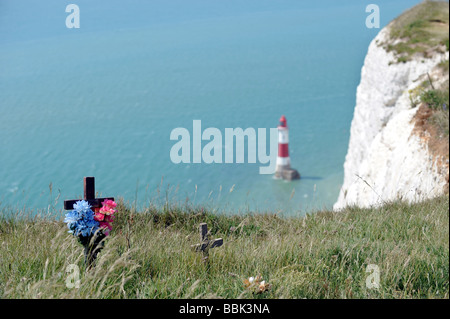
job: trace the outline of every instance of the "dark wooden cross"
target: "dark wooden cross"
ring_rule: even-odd
[[[114,200],[114,198],[113,197],[101,198],[95,198],[95,178],[93,177],[84,177],[84,200],[88,202],[93,209],[95,208],[99,208],[103,205],[101,203],[105,200],[109,199],[110,200]],[[67,210],[72,210],[75,203],[81,199],[75,199],[73,200],[65,200],[64,203],[64,209]]]
[[[214,240],[210,240],[209,237],[210,233],[208,232],[207,225],[206,223],[201,223],[199,229],[200,230],[201,242],[200,244],[192,245],[191,247],[197,252],[202,252],[204,257],[203,258],[204,262],[208,259],[209,253],[209,249],[222,246],[223,244],[223,240],[224,239],[220,238]]]

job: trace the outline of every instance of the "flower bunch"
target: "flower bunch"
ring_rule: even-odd
[[[112,226],[111,223],[113,222],[114,218],[114,213],[116,212],[115,207],[118,205],[112,200],[110,200],[106,199],[102,204],[102,208],[96,208],[95,210],[94,219],[99,222],[99,227],[103,229],[106,236],[108,236],[110,231],[112,230]]]
[[[94,219],[94,213],[91,208],[88,202],[83,200],[81,200],[76,202],[73,206],[74,209],[66,213],[64,221],[67,225],[69,229],[69,233],[71,233],[75,236],[80,237],[89,237],[93,235],[98,230],[99,226],[99,222]]]
[[[271,286],[270,284],[264,281],[260,275],[259,275],[255,277],[251,277],[247,279],[244,279],[244,285],[246,288],[254,293],[258,293],[257,294],[265,292],[269,290]]]

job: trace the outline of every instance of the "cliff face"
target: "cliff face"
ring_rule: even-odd
[[[419,84],[427,79],[427,72],[432,73],[440,62],[448,58],[448,53],[434,53],[428,57],[415,57],[405,63],[397,63],[393,52],[387,52],[382,44],[391,41],[388,25],[376,37],[370,44],[361,74],[361,81],[357,89],[356,105],[352,122],[349,146],[344,166],[344,182],[334,209],[338,210],[349,205],[365,207],[381,204],[388,201],[401,198],[412,202],[442,194],[448,182],[448,160],[443,159],[446,164],[446,173],[442,171],[442,159],[437,159],[429,150],[426,142],[413,131],[415,124],[414,117],[419,107],[412,108],[408,90],[416,88]]]

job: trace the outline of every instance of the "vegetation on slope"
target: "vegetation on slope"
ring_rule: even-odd
[[[449,52],[449,1],[424,1],[401,15],[389,24],[390,36],[389,42],[381,44],[389,52],[393,52],[398,62],[406,62],[414,58],[426,59],[431,57],[435,54]],[[448,179],[443,192],[448,193],[449,189],[449,175],[448,171],[449,163],[449,62],[447,57],[427,74],[422,75],[418,86],[408,92],[412,107],[419,107],[415,117],[415,127],[414,132],[426,142],[431,153],[436,161],[438,169]]]
[[[163,209],[149,208],[137,213],[123,203],[119,204],[115,226],[93,269],[85,270],[83,259],[83,250],[61,220],[38,217],[21,218],[7,217],[8,209],[2,209],[0,216],[0,298],[270,298],[449,298],[449,197],[445,196],[414,205],[399,201],[371,209],[349,208],[342,212],[318,212],[302,218],[282,217],[272,214],[248,214],[244,216],[231,216],[212,214],[201,208],[166,204]],[[204,264],[200,255],[191,250],[191,245],[199,243],[198,224],[206,221],[214,238],[223,237],[224,245],[211,251],[208,262]],[[254,294],[245,288],[243,279],[260,274],[271,286],[271,290],[261,294]],[[70,263],[79,266],[81,283],[80,288],[68,288],[66,284],[70,274],[66,272]],[[368,265],[376,265],[380,271],[380,287],[369,289],[366,285]]]

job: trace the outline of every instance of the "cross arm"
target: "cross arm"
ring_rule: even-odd
[[[215,247],[219,247],[223,245],[223,239],[221,238],[219,238],[212,241],[207,240],[201,244],[191,245],[191,248],[198,252],[201,251],[205,251],[208,247],[208,245],[210,249]]]
[[[101,203],[105,200],[113,200],[114,202],[114,198],[112,197],[109,197],[105,198],[99,198],[84,200],[86,201],[94,208],[101,207]],[[73,205],[78,201],[82,200],[84,199],[77,199],[75,200],[65,200],[64,203],[64,209],[67,210],[71,210],[73,209]]]
[[[221,238],[217,238],[219,239],[215,239],[211,245],[211,248],[218,247],[222,246],[223,244],[223,239]]]

